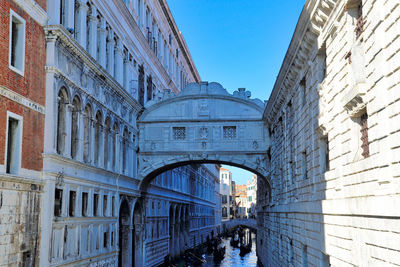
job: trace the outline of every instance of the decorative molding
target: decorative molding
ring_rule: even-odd
[[[46,25],[49,18],[44,10],[33,0],[14,0],[14,2],[18,5],[31,17],[39,24],[42,26]]]
[[[6,97],[7,98],[13,101],[31,109],[40,113],[45,114],[45,107],[33,101],[32,101],[25,97],[5,87],[0,85],[0,96]]]

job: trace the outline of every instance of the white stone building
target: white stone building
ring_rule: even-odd
[[[230,214],[231,207],[231,203],[230,199],[232,198],[231,191],[232,177],[232,173],[227,169],[222,167],[221,166],[219,176],[220,174],[220,186],[221,202],[222,220],[229,220],[230,218],[231,212]]]
[[[250,217],[254,217],[256,214],[256,210],[255,208],[257,204],[257,175],[253,175],[251,179],[251,180],[248,181],[247,186],[247,210],[248,214]]]
[[[145,104],[167,87],[177,94],[188,82],[198,82],[200,79],[184,40],[175,23],[165,0],[117,0],[113,1],[97,0],[47,0],[48,24],[45,28],[47,60],[46,65],[46,106],[43,169],[44,189],[41,218],[40,266],[53,266],[62,265],[85,266],[89,265],[152,266],[159,264],[168,253],[175,255],[181,251],[186,243],[190,245],[197,244],[216,231],[214,217],[215,209],[215,179],[218,175],[212,167],[185,168],[168,172],[174,174],[163,182],[170,183],[164,188],[157,187],[160,178],[147,187],[146,192],[139,188],[140,181],[137,177],[137,143],[138,129],[135,120]],[[178,240],[175,235],[188,229],[188,223],[193,224],[193,229],[188,234],[186,239]],[[196,175],[189,181],[182,178],[190,171]],[[186,187],[175,179],[187,181]],[[199,191],[187,193],[192,187]]]
[[[400,5],[398,1],[354,0],[307,0],[263,116],[270,127],[271,148],[266,154],[270,172],[271,188],[259,180],[258,189],[258,256],[265,266],[396,266],[400,264],[399,234],[400,176],[400,90],[399,86],[400,58],[399,49],[400,19]]]

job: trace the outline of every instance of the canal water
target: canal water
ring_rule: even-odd
[[[254,267],[258,266],[257,263],[258,260],[256,254],[256,234],[252,233],[251,235],[252,243],[252,248],[251,252],[242,257],[239,254],[241,249],[237,248],[233,248],[230,244],[230,238],[226,238],[222,239],[222,245],[226,247],[225,258],[219,263],[214,263],[213,256],[211,255],[206,255],[207,262],[200,266],[205,267],[237,267],[241,266],[248,267]]]

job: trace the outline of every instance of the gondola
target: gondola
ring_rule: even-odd
[[[220,262],[224,259],[225,255],[225,246],[221,247],[219,247],[214,250],[213,254],[214,262]]]
[[[245,255],[251,251],[251,247],[252,249],[251,243],[247,244],[248,245],[241,244],[240,248],[240,252],[239,255],[243,257]]]

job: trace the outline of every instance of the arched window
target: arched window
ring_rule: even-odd
[[[109,117],[107,117],[105,121],[104,127],[105,125],[104,134],[104,168],[106,168],[108,167],[109,157],[109,138],[111,123],[111,121]]]
[[[125,174],[127,173],[127,165],[128,155],[129,137],[129,133],[127,129],[128,128],[125,128],[123,134],[122,148],[123,154],[122,152],[123,160],[123,167],[122,169]]]
[[[99,110],[96,114],[96,122],[94,132],[95,130],[94,137],[94,162],[97,166],[98,165],[99,159],[100,138],[101,128],[102,119],[102,115],[100,111]]]
[[[91,123],[92,117],[92,110],[90,106],[91,105],[86,105],[84,112],[84,145],[83,158],[84,162],[90,162],[90,158],[91,138],[92,127]]]
[[[66,106],[68,103],[68,95],[67,95],[65,87],[63,87],[59,92],[58,96],[58,100],[57,125],[57,133],[56,150],[58,154],[63,154],[65,149],[66,126]]]
[[[114,168],[114,172],[116,168],[116,164],[117,162],[116,157],[118,142],[117,138],[118,130],[118,124],[116,123],[114,123],[112,135],[112,167]]]
[[[76,160],[79,144],[79,128],[78,130],[79,122],[79,113],[81,109],[81,104],[80,99],[76,96],[75,96],[72,103],[73,108],[72,112],[71,129],[71,157]]]

